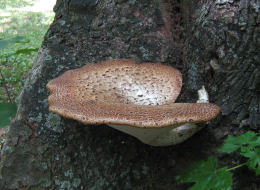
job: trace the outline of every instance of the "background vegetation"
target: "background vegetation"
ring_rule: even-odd
[[[0,78],[0,102],[15,102],[16,98],[21,90],[27,75],[32,66],[34,59],[37,54],[37,50],[41,45],[44,35],[48,29],[49,25],[52,21],[54,16],[52,9],[55,3],[55,0],[1,0],[0,7],[0,40],[5,40],[12,39],[17,36],[23,36],[23,40],[22,43],[11,43],[4,48],[0,48],[0,67],[2,75]]]
[[[0,7],[0,128],[8,126],[11,118],[15,116],[17,106],[16,105],[16,99],[22,88],[29,71],[32,67],[37,52],[43,40],[44,35],[53,19],[54,15],[52,10],[56,0],[1,0]]]

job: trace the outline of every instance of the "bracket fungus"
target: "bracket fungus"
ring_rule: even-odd
[[[52,80],[47,84],[50,94],[48,99],[49,107],[49,111],[56,113],[66,118],[74,119],[86,124],[106,124],[114,128],[136,137],[144,143],[154,146],[166,146],[181,143],[202,128],[194,124],[197,123],[205,123],[215,118],[220,111],[220,108],[214,104],[208,103],[174,103],[181,91],[182,81],[182,77],[180,72],[175,68],[157,63],[145,63],[139,64],[131,60],[117,59],[115,60],[108,60],[97,64],[90,63],[78,69],[71,70],[67,71],[59,77]]]

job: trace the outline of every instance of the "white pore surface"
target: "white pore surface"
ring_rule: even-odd
[[[144,143],[153,146],[166,146],[173,145],[181,143],[189,138],[201,129],[202,127],[197,126],[196,124],[191,123],[187,123],[179,126],[172,126],[157,128],[141,128],[123,125],[108,125],[116,129],[133,136],[135,137]],[[207,92],[204,86],[202,86],[202,87],[198,92],[198,98],[197,103],[208,103],[209,101],[209,97]],[[139,93],[141,95],[149,96],[149,94],[145,94],[145,93],[145,89],[144,91],[140,86],[133,92],[138,94],[130,94],[133,96],[138,97]],[[153,99],[153,96],[149,98]]]
[[[108,125],[111,127],[118,130],[133,136],[135,137],[144,143],[153,146],[166,146],[178,144],[184,141],[193,135],[202,128],[197,126],[196,125],[191,123],[188,123],[183,125],[177,126],[172,126],[157,128],[141,128],[123,125]]]

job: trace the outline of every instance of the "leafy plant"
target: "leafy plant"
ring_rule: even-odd
[[[13,74],[10,70],[5,68],[2,66],[0,68],[1,69],[0,72],[1,82],[4,88],[6,94],[8,98],[8,101],[12,103],[13,101],[7,84],[7,80],[14,79]],[[23,36],[17,36],[7,40],[0,40],[0,49],[3,49],[15,43],[22,43],[24,44],[29,42],[29,40],[25,40],[25,37]],[[7,58],[11,56],[17,56],[20,54],[25,54],[23,55],[31,54],[31,52],[39,51],[38,50],[38,48],[21,48],[12,53],[0,56],[0,57],[2,61],[5,56]]]
[[[0,18],[1,31],[0,34],[1,47],[0,52],[0,69],[5,81],[3,81],[0,75],[0,102],[5,101],[10,102],[10,97],[13,102],[21,90],[23,86],[29,70],[32,68],[38,49],[41,45],[44,36],[49,27],[49,25],[53,19],[54,14],[51,8],[48,3],[49,9],[37,9],[40,8],[38,1],[32,0],[22,0],[18,2],[17,0],[3,0],[0,4],[0,10],[3,14]],[[3,83],[5,83],[9,91],[9,98]],[[54,4],[55,0],[50,0],[53,2],[49,4]],[[26,6],[26,9],[20,8]],[[21,35],[24,38],[20,38]],[[12,42],[12,43],[8,43],[6,42]],[[14,42],[19,42],[17,43],[13,43]],[[35,5],[35,7],[31,7]],[[2,43],[4,46],[3,48]]]
[[[1,0],[0,7],[2,13],[5,13],[0,18],[1,31],[0,34],[0,128],[9,124],[11,117],[14,117],[16,110],[15,99],[22,88],[23,85],[28,72],[31,68],[39,47],[40,47],[44,36],[54,16],[54,14],[50,8],[49,12],[45,10],[31,11],[19,8],[33,5],[37,2],[33,0]]]
[[[9,102],[1,102],[0,105],[0,128],[4,127],[8,125],[9,125],[10,119],[10,118],[14,117],[16,113],[17,107],[16,103],[14,103],[11,97],[7,84],[6,79],[2,71],[4,70],[1,66],[0,68],[1,68],[0,72],[1,82],[2,83],[8,98]],[[0,40],[0,49],[2,49],[9,46],[10,44],[17,43],[26,43],[30,42],[23,37],[23,36],[19,36],[6,40]],[[20,54],[29,54],[38,50],[38,48],[23,48],[16,50],[14,53],[6,55],[8,56],[12,55],[16,56]]]
[[[217,169],[217,158],[213,157],[211,157],[206,161],[201,161],[193,163],[193,165],[189,168],[183,171],[180,175],[176,177],[177,180],[183,183],[188,182],[195,182],[195,185],[188,190],[210,190],[208,189],[217,190],[221,190],[228,189],[231,187],[232,183],[232,173],[228,171],[227,172],[227,167]]]
[[[15,117],[16,111],[17,111],[17,107],[16,103],[11,103],[3,102],[1,103],[0,104],[0,128],[2,128],[8,126],[10,122],[11,118]]]
[[[224,144],[220,149],[221,152],[230,153],[237,150],[240,150],[240,154],[245,157],[248,158],[247,162],[241,164],[234,167],[230,168],[225,167],[217,169],[217,157],[211,157],[206,161],[199,161],[194,163],[188,168],[183,171],[180,175],[176,176],[176,180],[182,183],[192,182],[196,183],[188,190],[227,190],[231,189],[232,183],[232,175],[231,171],[246,165],[258,175],[260,174],[260,134],[250,131],[242,135],[236,137],[232,136],[228,136]]]
[[[245,157],[249,160],[242,165],[247,165],[250,169],[256,172],[256,176],[260,174],[260,134],[255,133],[251,131],[248,132],[238,137],[228,136],[225,142],[225,143],[222,148],[220,148],[221,153],[222,152],[229,153],[234,151],[240,149],[240,154]]]

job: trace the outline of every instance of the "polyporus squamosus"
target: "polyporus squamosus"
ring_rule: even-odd
[[[180,72],[174,68],[156,63],[148,63],[138,64],[131,60],[122,60],[118,59],[105,61],[98,64],[92,63],[86,65],[81,68],[67,71],[62,75],[52,80],[47,84],[50,94],[48,99],[49,105],[49,111],[56,113],[64,117],[77,120],[85,124],[106,124],[114,128],[136,137],[144,143],[154,146],[166,146],[181,143],[202,128],[198,127],[194,123],[204,123],[215,118],[220,111],[219,107],[210,103],[174,103],[180,92],[182,84],[182,77]]]

